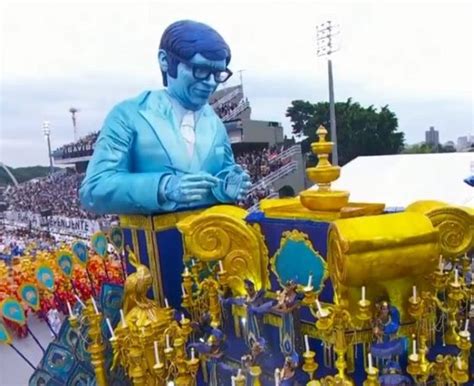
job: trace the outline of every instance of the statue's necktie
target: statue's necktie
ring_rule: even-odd
[[[195,127],[194,114],[192,111],[188,111],[184,116],[181,123],[181,133],[186,145],[187,151],[190,158],[192,158],[194,150],[195,140]]]

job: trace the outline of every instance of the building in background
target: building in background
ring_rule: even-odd
[[[434,147],[436,147],[440,144],[439,137],[439,131],[435,130],[433,126],[431,126],[429,130],[425,132],[425,143]]]

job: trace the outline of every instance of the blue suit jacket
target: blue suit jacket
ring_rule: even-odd
[[[192,173],[203,171],[220,177],[236,165],[225,127],[210,105],[203,106],[195,126],[196,140],[193,158],[189,157],[176,120],[169,97],[164,90],[144,92],[137,97],[120,103],[114,107],[107,117],[95,145],[95,149],[79,192],[81,203],[86,209],[99,214],[111,213],[118,214],[149,214],[191,208],[187,205],[177,205],[173,203],[158,203],[159,182],[166,175],[173,174],[180,175],[184,171]],[[205,198],[193,206],[209,206],[218,202],[213,194],[208,194]]]

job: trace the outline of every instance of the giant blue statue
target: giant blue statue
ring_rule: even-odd
[[[205,24],[185,20],[173,23],[165,30],[160,43],[158,58],[165,89],[157,91],[146,91],[135,97],[117,104],[106,118],[95,146],[95,150],[79,193],[83,206],[89,210],[101,214],[109,213],[126,214],[152,214],[208,206],[218,203],[233,203],[244,197],[250,186],[250,179],[244,170],[235,162],[225,127],[208,102],[218,85],[228,80],[232,74],[228,67],[231,57],[230,48],[218,32]]]

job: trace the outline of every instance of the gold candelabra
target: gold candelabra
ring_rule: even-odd
[[[228,283],[228,273],[224,268],[221,261],[219,261],[217,274],[215,274],[215,266],[211,267],[205,267],[204,263],[200,262],[192,264],[190,271],[187,266],[182,274],[182,307],[186,309],[194,320],[198,320],[205,312],[209,312],[211,319],[211,327],[218,328],[221,324],[221,306],[219,300],[219,295],[226,291]],[[210,273],[207,277],[200,279],[203,272],[207,268]]]
[[[102,336],[101,324],[102,320],[102,313],[99,311],[94,299],[92,298],[86,302],[81,314],[75,315],[72,311],[68,302],[69,313],[69,321],[72,329],[77,332],[82,340],[87,338],[81,336],[82,327],[87,325],[88,337],[89,337],[87,349],[91,356],[91,362],[94,368],[97,386],[108,386],[107,375],[105,368],[105,348]]]
[[[174,310],[166,304],[164,308],[158,306],[157,303],[147,298],[146,294],[152,283],[150,273],[147,267],[137,264],[137,272],[128,276],[125,285],[124,313],[121,309],[121,320],[114,330],[107,318],[106,320],[111,336],[110,341],[113,353],[112,369],[122,366],[134,386],[163,386],[172,380],[176,386],[191,386],[195,385],[200,360],[193,347],[187,354],[186,344],[192,332],[191,321],[183,315],[178,322],[174,317]],[[108,385],[104,358],[105,346],[103,341],[101,328],[103,316],[99,311],[92,297],[80,316],[73,314],[71,309],[69,320],[73,328],[81,332],[83,323],[88,323],[89,343],[88,347],[96,375],[97,385],[102,386]]]
[[[315,302],[317,307],[315,312],[313,308],[312,313],[317,317],[316,327],[323,335],[322,340],[328,344],[333,344],[337,358],[335,364],[337,370],[337,374],[333,376],[328,376],[321,380],[321,384],[326,385],[332,385],[349,386],[354,385],[353,381],[348,375],[346,371],[347,367],[346,355],[350,345],[347,340],[346,336],[346,332],[350,330],[354,331],[362,329],[371,318],[371,302],[365,298],[365,294],[358,303],[357,312],[354,319],[346,308],[340,304],[336,304],[323,308],[317,299]]]
[[[435,292],[422,291],[421,296],[417,295],[416,287],[413,288],[413,293],[408,302],[408,312],[415,321],[415,334],[413,338],[412,353],[408,356],[409,363],[406,370],[416,382],[425,383],[432,375],[437,385],[448,384],[452,382],[459,384],[465,383],[469,378],[468,371],[471,345],[467,319],[463,330],[458,329],[458,314],[463,302],[471,296],[469,290],[465,285],[456,268],[450,273],[444,271],[441,259],[438,270],[431,275],[431,282]],[[449,355],[438,355],[433,363],[427,360],[428,342],[435,340],[433,325],[437,308],[443,313],[447,315],[447,331],[442,331],[444,340],[447,344],[455,345],[459,348],[461,353],[456,357]],[[438,293],[445,293],[445,301],[439,300]]]

